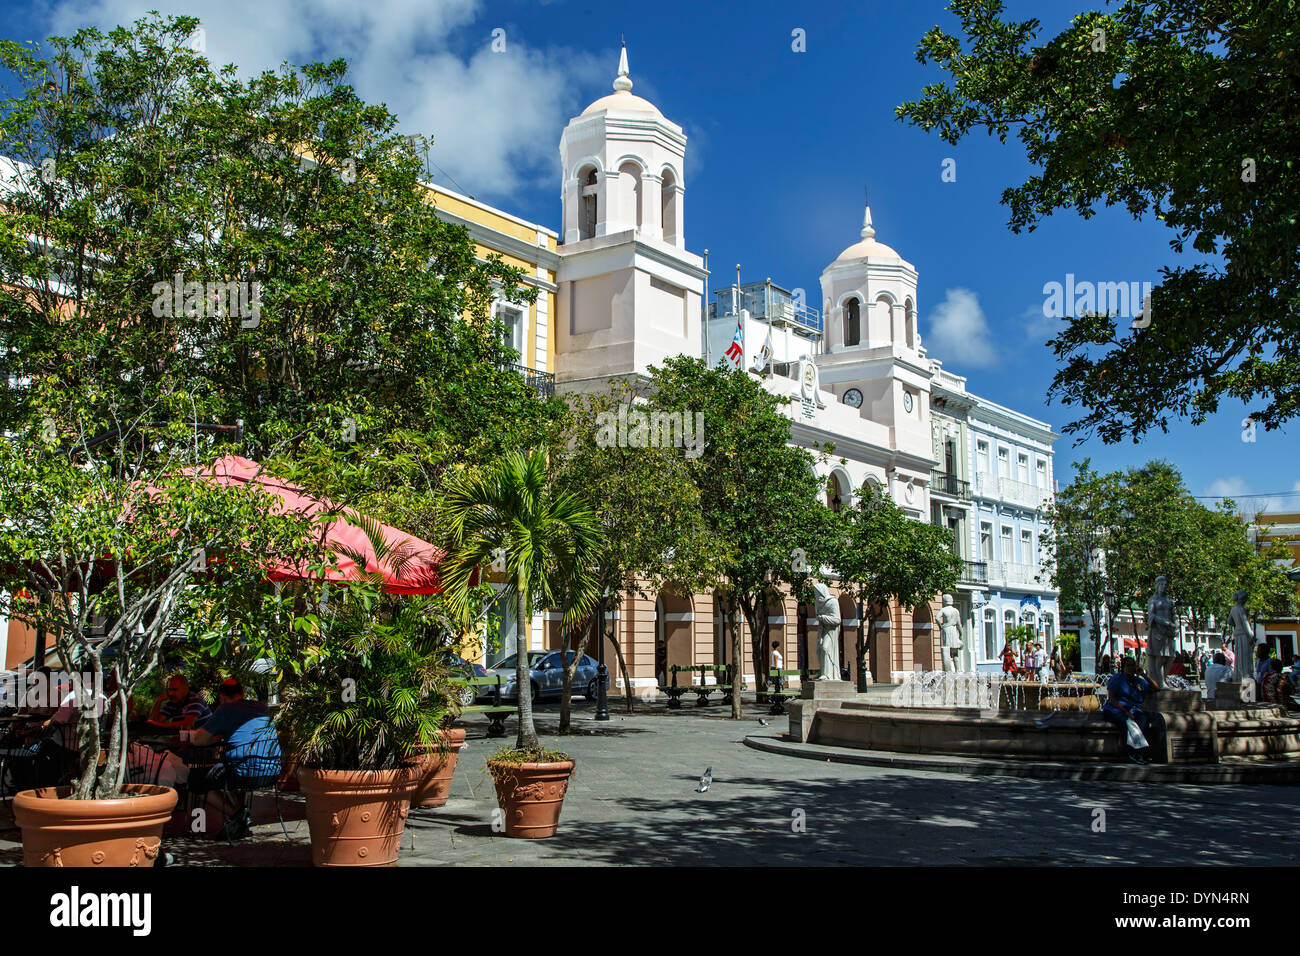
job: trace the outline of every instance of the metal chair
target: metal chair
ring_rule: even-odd
[[[232,821],[241,821],[243,825],[251,825],[251,815],[245,805],[245,795],[250,798],[259,793],[268,793],[272,795],[277,816],[286,840],[289,836],[279,803],[280,781],[283,770],[283,758],[275,726],[268,721],[250,743],[239,745],[239,755],[231,756],[228,746],[212,767],[200,775],[191,773],[188,789],[193,810],[193,798],[200,795],[205,799],[213,791],[221,792],[223,809],[232,804],[238,809],[234,815],[228,814],[223,830],[229,844],[233,847],[233,833],[236,828],[231,826]]]

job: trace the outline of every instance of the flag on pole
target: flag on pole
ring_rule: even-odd
[[[744,339],[743,312],[738,318],[736,329],[734,333],[732,342],[724,354],[724,359],[736,370],[741,369],[743,365]]]
[[[767,368],[771,360],[773,349],[772,331],[770,325],[767,331],[767,335],[764,343],[757,357],[753,371],[763,373]]]

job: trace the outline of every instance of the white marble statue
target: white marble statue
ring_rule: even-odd
[[[839,660],[839,632],[841,621],[838,601],[821,581],[812,581],[812,587],[814,594],[814,609],[819,625],[819,633],[818,646],[820,670],[815,680],[841,680]]]
[[[1255,634],[1245,606],[1248,595],[1245,590],[1237,590],[1234,595],[1234,605],[1229,616],[1229,622],[1232,628],[1233,638],[1235,680],[1239,682],[1246,678],[1253,678]]]
[[[1158,689],[1164,689],[1166,672],[1170,659],[1175,655],[1176,633],[1174,621],[1174,602],[1165,593],[1167,578],[1159,575],[1155,581],[1154,592],[1147,605],[1148,637],[1147,672]]]
[[[957,671],[957,658],[963,646],[960,636],[960,614],[953,604],[952,595],[945,594],[942,599],[943,605],[938,616],[941,638],[942,671]]]

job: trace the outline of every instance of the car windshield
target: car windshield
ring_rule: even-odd
[[[490,666],[492,670],[500,670],[513,669],[517,668],[517,655],[512,654],[508,657]],[[537,664],[551,652],[541,650],[539,651],[530,651],[528,660],[531,668],[535,668]]]

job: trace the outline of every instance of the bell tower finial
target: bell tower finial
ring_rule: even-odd
[[[616,91],[629,91],[633,88],[633,83],[629,77],[629,71],[625,40],[622,45],[617,76],[613,83],[613,89]]]
[[[864,211],[863,224],[860,235],[863,239],[869,239],[875,237],[875,232],[872,221],[869,202],[864,202]]]

